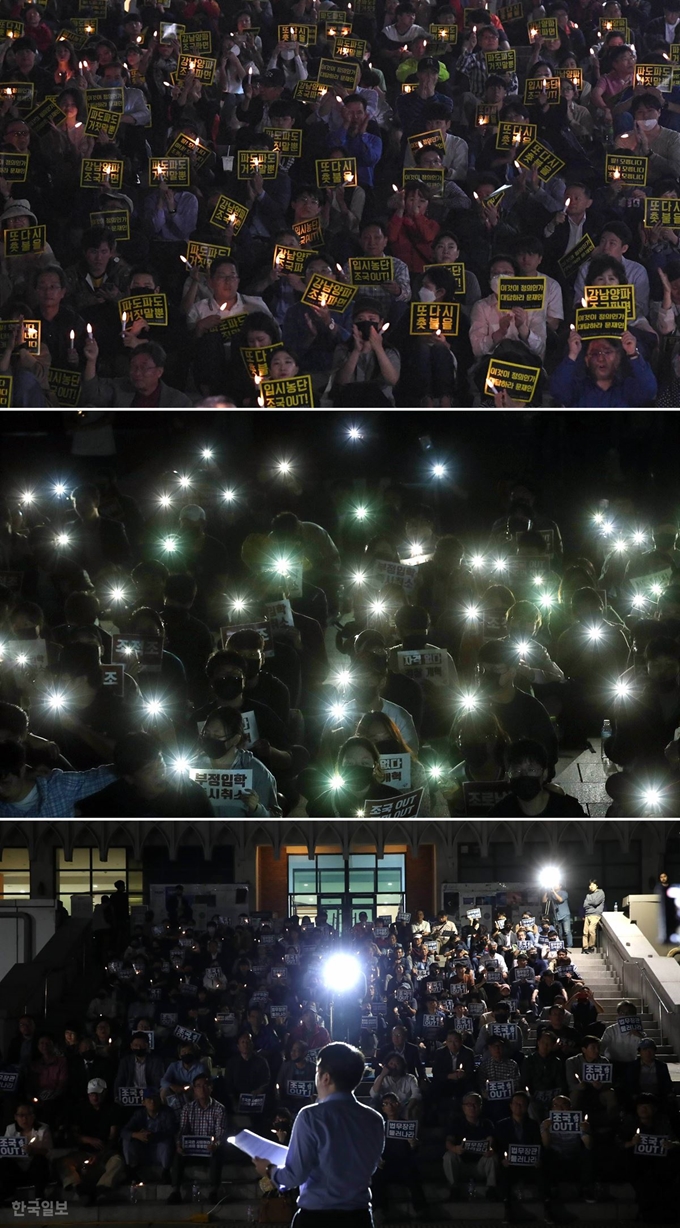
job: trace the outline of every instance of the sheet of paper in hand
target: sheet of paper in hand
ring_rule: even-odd
[[[639,1017],[629,1016],[623,1016],[618,1019],[618,1028],[622,1035],[630,1034],[634,1032],[644,1032],[643,1022]]]
[[[283,1167],[287,1161],[288,1147],[260,1136],[250,1131],[245,1130],[234,1136],[228,1137],[227,1142],[236,1147],[252,1158],[262,1158],[279,1167]]]
[[[395,789],[408,790],[411,784],[411,756],[407,753],[402,754],[388,754],[380,756],[380,762],[383,773],[383,783]]]
[[[546,278],[540,275],[536,277],[520,277],[500,276],[498,290],[498,311],[503,312],[512,311],[516,306],[528,311],[542,310],[545,304]]]
[[[402,650],[397,653],[398,663],[398,672],[413,678],[417,681],[429,681],[436,685],[449,686],[449,663],[448,654],[442,650],[422,650]]]

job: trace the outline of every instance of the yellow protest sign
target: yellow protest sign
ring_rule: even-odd
[[[457,302],[412,302],[410,309],[410,334],[414,336],[432,334],[454,337],[458,335],[460,316],[460,306]]]
[[[305,304],[330,309],[341,313],[345,311],[357,293],[357,288],[327,277],[322,274],[314,273],[308,282],[301,300]]]
[[[260,398],[262,406],[266,408],[290,408],[294,407],[309,408],[314,408],[312,381],[310,375],[298,375],[298,376],[272,380],[263,380],[260,386]]]

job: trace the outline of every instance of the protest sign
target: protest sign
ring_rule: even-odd
[[[441,195],[443,191],[446,170],[442,167],[404,167],[402,171],[402,186],[405,187],[410,182],[417,181],[423,183],[431,189],[435,195]]]
[[[36,136],[42,136],[51,131],[53,125],[59,127],[65,120],[65,114],[52,99],[45,99],[25,116],[25,122]],[[91,186],[83,181],[81,165],[81,186]],[[83,166],[85,162],[90,160],[84,159]]]
[[[501,389],[505,390],[511,399],[524,403],[529,403],[534,397],[541,369],[537,366],[532,366],[491,358],[487,362],[487,374],[485,382],[485,393],[493,395]]]
[[[90,158],[83,158],[81,164],[80,187],[90,189],[112,188],[119,191],[123,188],[123,172],[124,164],[122,160],[109,160]]]
[[[118,634],[114,634],[112,638],[112,663],[128,663],[131,657],[136,656],[139,664],[152,671],[160,671],[162,654],[162,644],[160,640],[141,636]]]
[[[334,42],[333,53],[335,59],[346,59],[363,60],[367,48],[367,44],[366,40],[348,35],[342,35],[335,38]]]
[[[549,1116],[551,1133],[560,1134],[580,1134],[582,1122],[582,1113],[579,1111],[556,1111],[552,1110]]]
[[[394,281],[394,258],[384,256],[382,257],[350,257],[348,264],[351,284],[360,286],[380,284]]]
[[[210,219],[210,223],[224,229],[232,225],[234,238],[239,233],[245,222],[249,212],[249,208],[224,195],[220,195]]]
[[[199,30],[189,31],[183,30],[179,35],[180,51],[189,55],[196,55],[204,57],[211,56],[213,48],[212,45],[213,39],[211,30]]]
[[[575,327],[584,342],[596,339],[619,338],[626,329],[628,320],[626,308],[613,309],[599,308],[577,308],[575,314]]]
[[[561,79],[569,80],[579,92],[583,87],[583,69],[573,67],[561,68],[559,67],[553,70],[554,75]]]
[[[125,1107],[140,1106],[143,1102],[143,1088],[134,1086],[120,1086],[116,1092],[116,1102]]]
[[[199,1044],[202,1039],[202,1033],[180,1025],[177,1025],[174,1030],[174,1036],[179,1040],[195,1044]]]
[[[475,126],[479,128],[492,126],[498,123],[499,107],[495,104],[476,103]]]
[[[414,158],[419,151],[424,148],[433,148],[443,156],[446,148],[445,143],[440,130],[436,129],[416,134],[408,138],[408,143],[412,154]]]
[[[265,610],[266,616],[272,628],[276,626],[294,626],[293,614],[289,598],[283,598],[283,599],[265,604]]]
[[[261,407],[276,407],[287,408],[291,407],[314,408],[312,381],[310,375],[298,375],[300,376],[269,380],[263,380],[260,386],[261,399]]]
[[[440,649],[422,649],[420,650],[401,650],[397,652],[398,672],[414,679],[419,682],[429,681],[436,685],[443,686],[449,685],[449,658],[448,653]]]
[[[283,157],[301,158],[302,154],[302,128],[287,128],[266,127],[264,131],[266,135],[270,136],[274,142],[275,150]]]
[[[289,1079],[286,1083],[286,1093],[289,1097],[296,1098],[311,1098],[315,1096],[315,1082],[312,1080],[295,1080]]]
[[[85,135],[97,136],[103,132],[112,140],[116,139],[122,116],[120,114],[97,107],[90,107],[87,112]]]
[[[641,1018],[634,1016],[621,1016],[617,1020],[619,1032],[623,1035],[628,1035],[634,1032],[644,1032],[643,1024]]]
[[[532,19],[527,23],[527,27],[531,43],[535,39],[536,35],[540,35],[543,40],[554,40],[559,38],[558,24],[557,19],[553,17],[548,18]]]
[[[300,46],[307,46],[316,45],[318,36],[317,26],[312,24],[303,24],[292,22],[284,25],[279,23],[278,28],[278,42],[289,42],[294,41],[298,42]]]
[[[504,797],[508,796],[509,792],[507,784],[501,781],[477,782],[465,781],[463,785],[463,798],[466,817],[486,815],[491,808]]]
[[[0,1093],[7,1093],[16,1092],[19,1079],[19,1069],[14,1070],[4,1070],[0,1071]]]
[[[193,160],[197,169],[201,169],[213,156],[211,149],[201,143],[198,136],[193,138],[180,131],[174,139],[167,151],[165,158],[184,157]]]
[[[486,1088],[489,1101],[509,1101],[513,1095],[514,1089],[514,1084],[512,1079],[504,1080],[487,1080]]]
[[[386,1121],[386,1138],[407,1141],[415,1140],[417,1137],[418,1122],[414,1120]]]
[[[412,817],[418,814],[424,791],[423,788],[403,793],[397,799],[367,801],[364,806],[364,817],[399,817],[403,818]]]
[[[126,324],[127,328],[135,319],[143,318],[149,326],[168,326],[168,313],[167,296],[163,293],[142,293],[122,298],[118,300],[119,315],[122,322],[122,314],[126,311]]]
[[[181,53],[178,60],[176,78],[179,83],[190,71],[196,80],[200,81],[205,85],[212,85],[215,74],[217,62],[215,58],[193,56],[189,53]]]
[[[338,281],[316,272],[311,277],[302,296],[301,303],[313,306],[326,307],[333,311],[344,312],[357,294],[357,288]]]
[[[18,82],[4,81],[0,89],[0,94],[5,97],[12,99],[12,106],[16,108],[20,113],[24,114],[31,111],[33,107],[35,86],[32,82]]]
[[[636,1138],[634,1151],[636,1155],[645,1156],[655,1158],[665,1158],[668,1153],[668,1138],[660,1135],[646,1134],[638,1132]]]
[[[187,1156],[196,1156],[209,1157],[212,1153],[212,1146],[215,1142],[214,1136],[200,1135],[181,1135],[179,1140],[181,1145],[183,1154]]]
[[[302,246],[312,246],[316,240],[320,245],[323,239],[323,234],[320,217],[316,216],[292,224],[292,228],[298,237]]]
[[[372,575],[381,588],[388,584],[400,585],[406,592],[412,592],[416,585],[417,576],[413,569],[407,565],[379,559],[374,562],[372,569]]]
[[[561,78],[554,76],[548,78],[534,77],[526,77],[524,89],[524,105],[532,105],[544,101],[539,97],[544,92],[546,96],[547,105],[552,106],[560,103]]]
[[[157,187],[163,184],[173,189],[189,188],[191,182],[190,161],[188,156],[166,157],[150,157],[148,164],[148,186]]]
[[[524,1145],[513,1143],[508,1145],[508,1159],[510,1164],[514,1166],[535,1166],[539,1164],[540,1160],[541,1147],[538,1145]]]
[[[324,95],[328,92],[328,87],[323,85],[315,80],[297,81],[294,89],[293,96],[297,101],[310,102],[314,102]]]
[[[431,23],[429,27],[429,31],[436,43],[444,43],[456,45],[458,41],[458,26],[454,24]]]
[[[5,1158],[18,1159],[27,1157],[26,1140],[23,1135],[16,1135],[14,1136],[0,1136],[0,1158]]]
[[[244,790],[252,790],[252,780],[253,774],[251,769],[223,770],[193,769],[189,771],[189,778],[199,785],[210,800],[234,800],[240,798]]]
[[[25,182],[27,176],[30,157],[30,152],[22,153],[0,152],[0,177],[11,183]],[[3,92],[0,88],[0,98]]]
[[[240,1113],[257,1114],[262,1113],[264,1109],[265,1099],[265,1094],[260,1094],[242,1093],[239,1097],[239,1106],[238,1110]]]
[[[383,783],[399,790],[409,790],[411,783],[411,756],[407,753],[401,754],[385,754],[380,756],[380,763],[383,774]]]
[[[659,225],[676,230],[680,230],[680,199],[673,197],[647,197],[644,202],[645,206],[644,222],[645,226],[651,227]],[[678,48],[680,52],[680,44],[675,44]]]
[[[268,375],[271,358],[274,352],[283,347],[281,342],[262,347],[241,347],[240,351],[242,359],[252,380],[258,377],[262,379]]]
[[[569,280],[573,278],[582,264],[595,249],[595,245],[593,240],[589,234],[586,234],[572,250],[558,261],[561,270],[565,279]]]
[[[641,156],[629,155],[618,152],[613,154],[607,154],[605,160],[605,178],[607,182],[617,182],[630,186],[646,187],[649,161],[647,157]]]
[[[6,258],[10,257],[28,255],[38,255],[44,252],[47,242],[45,224],[26,227],[14,228],[5,228],[4,233],[4,254]]]
[[[90,226],[100,225],[112,230],[117,239],[130,240],[130,211],[126,208],[90,212]]]
[[[96,87],[86,89],[84,93],[87,111],[93,108],[122,115],[124,111],[124,95],[122,86],[112,86],[110,87]]]
[[[317,79],[321,85],[330,86],[343,86],[352,93],[356,88],[360,73],[360,66],[334,59],[322,58],[319,62],[319,67]]]
[[[441,262],[443,263],[423,266],[425,274],[432,269],[446,269],[454,279],[456,283],[455,293],[464,296],[466,293],[466,275],[464,263],[460,262]]]
[[[565,167],[565,162],[561,159],[538,140],[535,140],[518,151],[517,160],[526,169],[536,169],[538,176],[543,182],[547,182]]]
[[[358,183],[357,172],[357,163],[355,157],[318,159],[315,162],[316,180],[317,186],[321,188],[338,186],[349,187],[356,187]]]
[[[213,261],[219,258],[229,256],[231,252],[230,246],[223,246],[190,239],[187,243],[186,254],[187,262],[193,267],[199,267],[208,272]]]
[[[601,308],[616,309],[624,307],[630,320],[636,319],[635,288],[632,284],[585,286],[583,293],[584,300],[583,306],[587,308]]]
[[[237,178],[241,180],[252,179],[254,175],[259,174],[263,180],[276,178],[279,171],[279,150],[267,150],[257,149],[255,150],[239,150],[237,157]]]
[[[456,303],[435,301],[436,302],[412,302],[410,310],[410,335],[426,335],[427,333],[454,337],[458,336],[460,317],[460,305]]]
[[[516,53],[515,49],[504,50],[488,51],[484,53],[486,64],[488,74],[516,73]]]
[[[305,264],[311,253],[309,248],[295,248],[277,244],[274,249],[272,267],[282,274],[294,274],[300,276],[304,273]]]
[[[508,151],[516,145],[527,145],[535,141],[537,134],[537,125],[526,122],[503,120],[499,122],[496,138],[496,149]]]
[[[587,1083],[611,1083],[612,1079],[613,1069],[612,1063],[606,1062],[598,1062],[590,1063],[584,1062],[583,1067],[583,1081]]]
[[[542,276],[530,277],[514,277],[502,275],[499,279],[497,295],[498,303],[498,310],[503,313],[520,307],[528,311],[535,311],[542,310],[545,302],[546,278]]]

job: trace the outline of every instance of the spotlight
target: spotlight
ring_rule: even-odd
[[[602,636],[603,632],[601,627],[597,626],[593,626],[588,629],[587,633],[588,637],[591,641],[596,642],[600,640]]]
[[[385,614],[386,610],[386,605],[384,601],[380,600],[376,600],[370,604],[369,608],[371,612],[376,615],[381,616]]]
[[[354,584],[360,586],[365,582],[365,573],[360,571],[353,573],[351,578]]]
[[[359,506],[355,508],[354,514],[356,519],[361,522],[367,518],[368,512],[365,506]]]
[[[277,463],[277,467],[280,474],[284,476],[290,474],[292,466],[290,460],[282,460]]]
[[[21,502],[27,505],[32,504],[35,500],[35,493],[31,491],[27,491],[22,494],[21,498]]]
[[[231,489],[228,488],[223,491],[223,497],[224,501],[228,503],[232,502],[235,498],[235,492]]]
[[[65,533],[60,533],[62,534],[58,534],[55,540],[57,545],[63,547],[69,545],[70,541],[69,535]]]
[[[433,466],[432,473],[432,477],[439,479],[443,478],[446,474],[446,468],[444,464],[438,463]]]
[[[639,530],[633,533],[633,540],[634,544],[639,545],[645,542],[645,533]]]
[[[179,478],[179,484],[183,489],[187,489],[191,484],[191,480],[189,476],[185,475],[181,475]]]
[[[603,513],[599,512],[593,514],[593,519],[594,523],[599,526],[603,524],[604,517]]]
[[[467,618],[471,620],[478,618],[480,614],[480,610],[478,606],[469,605],[465,607],[465,613]]]
[[[202,451],[202,456],[204,460],[212,460],[214,456],[213,450],[209,448],[204,448]]]
[[[170,496],[166,493],[158,497],[161,507],[166,508],[172,506],[172,501]]]
[[[604,536],[609,536],[613,531],[613,526],[612,522],[608,521],[604,521],[601,526],[601,531]]]
[[[485,563],[485,559],[483,555],[479,554],[476,554],[471,557],[470,564],[473,569],[479,569],[483,567]]]
[[[344,785],[344,780],[342,776],[338,773],[334,773],[330,779],[329,784],[329,788],[336,790],[341,789]]]
[[[634,609],[640,609],[644,608],[647,600],[644,595],[640,594],[636,594],[632,599],[632,605]]]
[[[164,709],[162,702],[156,699],[152,699],[145,702],[146,713],[151,716],[156,716],[162,714]]]
[[[120,587],[114,587],[111,591],[110,597],[112,601],[117,602],[124,601],[127,595],[124,589]]]
[[[186,773],[190,771],[191,767],[191,763],[186,757],[178,756],[172,761],[171,768],[177,773]]]
[[[342,687],[346,687],[351,681],[351,671],[347,668],[340,669],[335,675],[334,678],[335,685]]]
[[[560,883],[560,873],[558,868],[553,866],[547,866],[542,869],[539,875],[539,885],[545,889],[553,889]]]
[[[347,428],[348,438],[352,441],[357,441],[363,438],[360,428],[358,426],[352,425]]]
[[[61,483],[57,483],[54,487],[54,494],[59,497],[63,497],[66,492],[66,487]]]
[[[361,973],[360,962],[350,955],[342,954],[337,954],[330,957],[326,962],[324,968],[324,981],[327,987],[337,994],[350,991],[358,983]]]
[[[168,536],[163,539],[163,549],[168,553],[174,552],[177,548],[177,542],[175,538]]]

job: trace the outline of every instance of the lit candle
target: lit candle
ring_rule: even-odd
[[[542,84],[542,89],[546,91],[547,85],[547,79],[543,77]]]
[[[90,34],[94,32],[94,28],[91,26],[85,26],[84,28],[86,33]]]
[[[570,202],[570,198],[566,198],[564,205],[565,210],[569,208]]]
[[[93,336],[93,331],[91,323],[88,322],[86,328],[87,328],[88,340],[92,342]]]
[[[320,297],[320,306],[325,309],[327,301],[327,296],[322,294]]]
[[[612,177],[614,179],[620,179],[621,177],[621,172],[619,168],[618,167],[613,170]]]
[[[537,34],[538,33],[537,28],[533,27],[530,30],[530,35],[533,39]]]
[[[123,310],[122,317],[122,325],[121,336],[124,338],[126,334],[127,318],[127,312]]]
[[[518,131],[513,133],[513,143],[516,144],[520,142],[521,140],[521,132]]]
[[[196,65],[196,61],[194,60],[190,60],[189,63],[189,71],[194,73]]]
[[[578,87],[579,83],[579,79],[577,75],[572,78],[573,83],[575,87]]]
[[[72,329],[70,332],[70,344],[69,349],[74,352],[75,348],[75,330]]]
[[[353,183],[354,176],[352,170],[348,170],[344,172],[344,181],[349,184]]]

